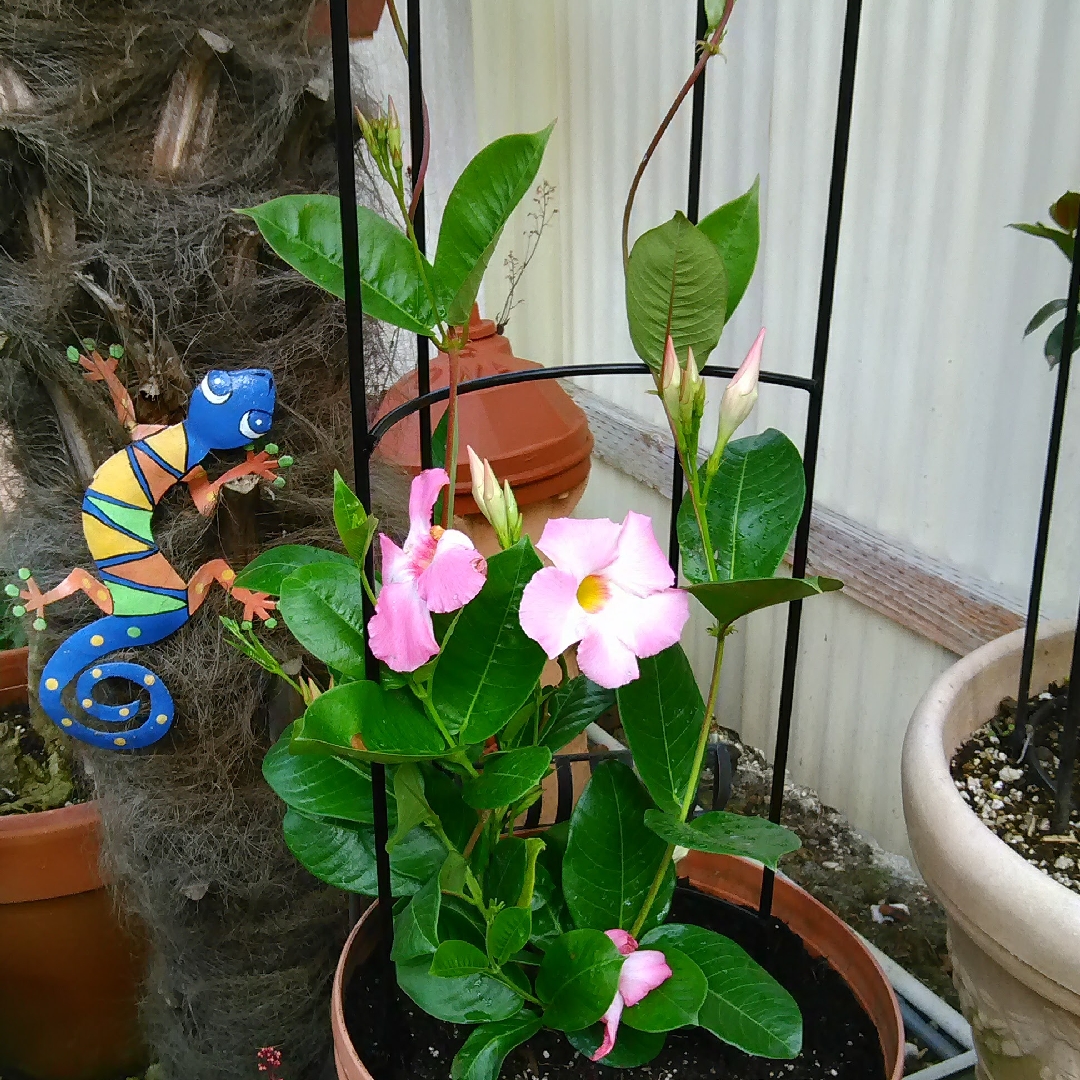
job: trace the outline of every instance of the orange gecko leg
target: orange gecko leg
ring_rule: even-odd
[[[27,611],[41,617],[46,606],[81,591],[87,595],[96,606],[106,614],[111,614],[113,610],[113,599],[107,588],[84,569],[76,568],[62,582],[52,589],[43,594],[32,577],[23,582],[24,587],[19,596],[24,601]]]
[[[215,559],[205,564],[197,570],[190,580],[187,587],[189,612],[193,614],[204,602],[212,585],[216,581],[224,588],[227,593],[244,605],[243,620],[252,621],[256,618],[265,620],[271,617],[270,613],[277,605],[267,594],[233,586],[236,574],[224,559]]]
[[[249,451],[245,461],[231,469],[214,481],[210,481],[202,466],[195,466],[183,479],[188,486],[193,500],[199,512],[205,516],[210,516],[216,508],[219,491],[225,484],[249,475],[256,475],[262,479],[275,480],[279,466],[277,459],[262,451],[257,454]]]

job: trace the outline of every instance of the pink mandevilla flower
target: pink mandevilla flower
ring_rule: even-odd
[[[624,1007],[632,1007],[673,975],[663,953],[656,950],[639,950],[637,941],[626,931],[621,929],[604,931],[625,958],[619,976],[617,989],[613,1001],[601,1019],[605,1031],[603,1041],[591,1058],[595,1063],[608,1055],[614,1047],[618,1028]]]
[[[412,482],[409,505],[410,529],[402,549],[387,536],[380,533],[383,585],[368,630],[373,654],[397,672],[413,672],[437,654],[439,647],[434,635],[431,614],[455,611],[478,595],[486,579],[487,564],[464,533],[431,524],[431,514],[439,493],[450,481],[445,469],[432,469],[421,472]]]
[[[548,521],[537,547],[555,565],[539,570],[525,587],[520,607],[520,622],[525,633],[539,643],[552,660],[578,641],[577,661],[582,672],[599,685],[613,689],[633,681],[640,674],[636,658],[653,656],[678,641],[689,614],[689,595],[673,587],[675,578],[656,541],[649,517],[630,511],[621,525],[606,519],[579,520],[566,518]]]

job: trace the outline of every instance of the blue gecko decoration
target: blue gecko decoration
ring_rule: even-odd
[[[108,654],[127,647],[157,643],[185,625],[202,604],[215,580],[244,607],[244,619],[272,620],[273,602],[267,595],[232,585],[236,575],[223,558],[207,562],[186,583],[158,548],[151,529],[153,512],[167,492],[180,482],[187,484],[200,513],[213,514],[220,489],[228,482],[252,475],[282,484],[275,471],[292,459],[271,457],[272,445],[256,454],[250,446],[246,461],[212,482],[200,464],[212,450],[235,450],[270,432],[275,404],[274,379],[268,370],[210,371],[192,395],[184,422],[164,427],[137,426],[130,398],[114,373],[119,350],[114,348],[110,362],[94,351],[91,359],[68,350],[90,373],[87,377],[108,383],[121,421],[127,425],[134,441],[104,462],[93,477],[82,502],[82,525],[99,578],[80,568],[43,594],[27,570],[20,570],[22,588],[7,586],[7,593],[21,600],[14,613],[35,615],[35,628],[44,629],[44,607],[82,590],[106,615],[66,639],[46,663],[39,684],[40,704],[48,716],[69,735],[100,748],[132,750],[147,747],[165,736],[174,718],[173,698],[160,678],[142,664],[101,661]],[[95,699],[95,686],[108,679],[124,679],[140,688],[138,697],[124,705],[103,704]],[[84,713],[113,728],[104,730],[84,723],[62,698],[73,684],[75,701]],[[144,693],[150,707],[142,724],[132,726],[145,710]]]

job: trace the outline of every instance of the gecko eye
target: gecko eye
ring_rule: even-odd
[[[230,382],[224,374],[219,372],[211,372],[206,375],[201,384],[200,388],[205,398],[212,404],[219,405],[227,401],[232,393]]]
[[[260,410],[254,409],[246,412],[240,420],[239,429],[242,435],[248,438],[253,439],[265,434],[270,430],[272,418],[270,414]]]

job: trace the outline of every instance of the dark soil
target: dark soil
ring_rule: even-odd
[[[26,813],[58,808],[72,803],[85,801],[92,797],[88,786],[71,764],[70,760],[55,747],[51,747],[31,725],[27,705],[0,707],[0,815]]]
[[[1080,893],[1080,811],[1074,809],[1064,831],[1053,828],[1054,798],[1026,757],[1021,763],[1008,741],[1014,727],[1016,702],[1008,698],[1000,703],[997,714],[969,738],[958,750],[951,764],[952,777],[961,795],[987,827],[1031,863],[1068,888]],[[1067,690],[1054,685],[1031,704],[1029,715],[1034,719],[1045,718],[1045,722],[1037,723],[1034,735],[1034,750],[1051,780],[1059,767],[1058,748]],[[1080,805],[1080,783],[1073,782],[1073,805]]]
[[[884,1064],[875,1028],[839,975],[823,960],[810,958],[799,938],[778,920],[759,921],[755,914],[688,889],[678,890],[671,918],[709,927],[735,939],[794,995],[804,1016],[804,1045],[800,1056],[788,1062],[750,1057],[698,1027],[671,1033],[663,1050],[650,1064],[621,1072],[628,1080],[661,1080],[724,1077],[733,1080],[766,1080],[783,1077],[792,1080],[873,1080],[884,1076]],[[448,1024],[428,1016],[395,987],[393,999],[386,994],[386,972],[374,962],[359,971],[346,990],[346,1022],[357,1051],[377,1080],[407,1077],[417,1080],[446,1080],[452,1060],[471,1028]],[[558,1077],[606,1077],[614,1074],[579,1054],[560,1033],[544,1030],[506,1058],[501,1074],[502,1080],[547,1080]]]

